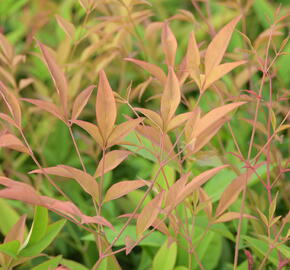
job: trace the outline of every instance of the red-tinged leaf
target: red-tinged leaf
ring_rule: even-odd
[[[241,17],[241,15],[233,20],[221,29],[211,42],[208,47],[205,54],[205,71],[206,77],[210,74],[215,67],[219,65],[222,59],[227,48],[233,32],[235,28]]]
[[[195,83],[197,84],[199,88],[201,87],[200,76],[199,65],[200,67],[200,55],[197,43],[195,37],[194,32],[191,32],[190,37],[188,42],[188,46],[186,56],[186,69],[188,73],[189,71],[190,76],[194,79]]]
[[[137,132],[143,136],[151,141],[155,146],[160,147],[163,140],[163,150],[165,154],[166,152],[169,156],[173,157],[175,154],[173,150],[173,146],[171,142],[170,137],[166,134],[162,136],[161,132],[158,130],[152,127],[148,126],[143,126],[139,125],[136,129]]]
[[[12,61],[12,60],[14,56],[14,50],[12,46],[7,39],[1,32],[0,34],[0,46],[4,54],[9,61],[9,62]]]
[[[218,80],[226,74],[228,73],[235,68],[247,62],[245,61],[237,61],[235,62],[222,64],[215,67],[212,70],[206,77],[205,84],[202,88],[202,91],[204,91],[216,81]]]
[[[110,229],[114,230],[114,228],[112,224],[103,217],[101,216],[87,216],[83,215],[81,221],[82,224],[86,224],[93,223],[109,227]]]
[[[127,235],[125,238],[126,256],[127,255],[131,252],[131,251],[135,245],[135,241],[129,236]]]
[[[201,203],[205,204],[204,210],[208,217],[210,219],[212,215],[212,204],[211,199],[208,195],[204,190],[205,189],[199,188],[199,198]]]
[[[32,104],[33,104],[39,108],[48,112],[52,114],[62,121],[65,122],[64,118],[62,114],[56,105],[48,101],[41,100],[35,99],[21,98],[21,100],[28,102]]]
[[[137,235],[139,236],[145,232],[153,223],[156,219],[161,210],[162,203],[164,196],[164,192],[161,192],[145,206],[139,215],[137,219],[136,230]]]
[[[79,183],[84,190],[86,192],[91,195],[94,199],[98,200],[99,196],[99,192],[98,185],[94,178],[90,175],[88,173],[84,172],[83,171],[69,166],[63,165],[58,165],[58,166],[39,169],[29,172],[29,174],[36,173],[41,174],[45,173],[58,176],[74,179]]]
[[[84,121],[80,120],[73,120],[72,122],[76,124],[82,128],[91,135],[98,144],[102,147],[104,145],[104,141],[103,140],[100,132],[98,126],[95,125],[89,122]]]
[[[199,136],[199,135],[205,131],[216,122],[230,112],[242,105],[246,103],[244,102],[235,102],[237,103],[233,103],[221,106],[212,110],[205,115],[196,123],[192,136],[195,137]]]
[[[114,150],[105,154],[104,158],[102,158],[98,165],[95,175],[97,177],[101,176],[101,175],[106,173],[112,170],[122,163],[131,153],[130,151],[120,150]]]
[[[54,58],[47,47],[43,44],[41,42],[37,41],[38,44],[40,48],[49,71],[51,75],[58,93],[60,97],[62,106],[64,111],[64,114],[67,115],[68,97],[68,85],[67,80],[64,73],[60,68],[56,62]]]
[[[62,17],[58,15],[55,15],[57,21],[59,25],[68,36],[71,40],[73,40],[75,35],[75,29],[74,25],[70,22],[66,20]]]
[[[145,180],[129,180],[127,181],[122,181],[115,184],[110,187],[106,193],[104,200],[104,202],[108,202],[109,201],[114,200],[123,196],[126,195],[132,191],[137,189],[146,185],[148,185]]]
[[[139,60],[130,58],[125,58],[125,60],[132,62],[138,65],[150,73],[159,80],[159,82],[163,85],[166,81],[166,76],[163,70],[157,66],[153,64]]]
[[[12,134],[6,133],[7,134],[2,134],[0,137],[0,147],[4,147],[12,149],[17,151],[22,152],[29,154],[30,154],[29,150],[28,149],[17,137]]]
[[[39,169],[33,170],[28,173],[31,174],[42,174],[46,173],[47,174],[59,176],[67,178],[71,178],[71,173],[66,170],[63,168],[59,166],[53,166],[55,167],[50,167]]]
[[[223,214],[213,222],[216,223],[222,223],[231,221],[235,219],[240,219],[241,213],[237,212],[228,212],[224,214]],[[243,214],[243,216],[241,217],[251,219],[256,219],[255,217],[248,214]]]
[[[224,124],[226,122],[230,119],[225,117],[224,117],[220,119],[219,119],[214,123],[210,126],[209,126],[207,130],[206,130],[197,136],[199,137],[193,137],[191,149],[193,152],[191,153],[195,153],[197,152],[209,142],[212,138],[212,137],[216,135],[216,134],[219,130]]]
[[[233,181],[230,183],[223,193],[220,199],[215,215],[217,217],[221,215],[224,211],[228,209],[228,207],[234,203],[245,186],[247,182],[249,182],[254,172],[253,169],[247,169],[247,171],[239,176]],[[258,165],[254,168],[256,169],[262,165]]]
[[[21,125],[21,109],[18,100],[10,90],[0,81],[0,94],[2,97],[12,116],[14,120],[18,127],[22,126]]]
[[[101,70],[99,74],[99,80],[97,97],[96,102],[96,117],[100,131],[105,141],[107,140],[114,127],[117,112],[116,109],[116,104],[113,92],[109,83],[106,76],[105,72]]]
[[[165,21],[163,28],[161,41],[162,41],[163,52],[164,52],[166,59],[166,63],[167,65],[172,67],[174,66],[176,53],[177,47],[177,42],[175,37],[170,28],[167,21],[166,23]]]
[[[26,79],[21,79],[19,83],[19,89],[21,90],[25,88],[29,85],[33,83],[34,81],[34,79],[30,78],[24,78]]]
[[[185,128],[185,134],[186,142],[188,143],[192,140],[193,136],[193,132],[195,128],[196,123],[198,122],[201,116],[201,109],[198,107],[192,111],[192,115],[191,116],[186,123]]]
[[[91,85],[81,92],[77,97],[74,102],[72,112],[72,117],[71,115],[72,120],[76,120],[80,114],[87,103],[90,97],[92,92],[95,87],[94,85]]]
[[[78,222],[79,218],[83,223],[95,223],[99,224],[101,221],[104,226],[110,226],[105,220],[100,217],[92,217],[84,215],[76,205],[69,201],[62,201],[52,198],[45,196],[38,195],[38,194],[34,188],[27,184],[23,183],[4,177],[0,177],[0,185],[6,186],[6,188],[0,190],[0,198],[5,198],[9,199],[22,201],[29,204],[42,206],[58,214],[62,214]]]
[[[25,228],[26,230],[25,224],[27,215],[22,215],[16,223],[11,229],[8,233],[4,239],[4,243],[6,243],[12,241],[17,240],[22,244],[24,239],[25,233]]]
[[[180,114],[172,118],[168,125],[167,130],[167,132],[180,126],[192,116],[192,112],[188,112],[186,113]]]
[[[190,195],[196,190],[209,180],[220,171],[225,168],[229,166],[227,165],[224,165],[208,170],[204,172],[192,179],[193,180],[189,182],[180,193],[177,198],[176,201],[176,205],[180,203]]]
[[[0,118],[13,126],[17,127],[17,125],[15,121],[9,116],[3,113],[0,113]]]
[[[165,204],[166,208],[165,210],[166,212],[170,212],[174,207],[175,205],[176,199],[178,196],[183,190],[184,189],[189,177],[190,173],[186,173],[186,174],[182,176],[171,186],[167,192],[166,197]]]
[[[169,71],[165,86],[164,91],[161,98],[161,113],[165,128],[168,124],[168,122],[172,119],[179,104],[181,99],[181,96],[179,82],[177,78],[173,69],[174,68],[169,68]]]
[[[115,127],[107,141],[108,147],[119,143],[125,137],[137,127],[144,119],[143,117],[138,117],[140,118],[129,120],[127,121],[122,123]]]
[[[72,178],[76,180],[81,186],[84,190],[86,192],[92,196],[92,198],[98,201],[99,201],[99,190],[98,185],[95,179],[89,174],[81,170],[69,166],[61,165],[57,166],[61,168],[62,168],[69,172],[70,174],[70,178]]]
[[[140,108],[133,108],[137,111],[140,112],[147,117],[150,121],[154,123],[156,127],[162,128],[162,120],[159,114],[154,111],[148,109]]]

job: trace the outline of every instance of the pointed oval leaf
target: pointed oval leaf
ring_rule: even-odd
[[[73,120],[72,122],[76,124],[82,128],[92,136],[98,144],[102,147],[104,146],[104,142],[99,129],[98,126],[95,125],[89,122],[84,121],[80,120]]]
[[[12,134],[8,134],[8,133],[0,136],[0,147],[4,147],[12,149],[17,151],[22,152],[29,154],[30,154],[29,150],[17,137]]]
[[[104,202],[110,201],[121,197],[127,194],[132,191],[144,186],[147,184],[145,180],[129,180],[127,181],[122,181],[111,186],[106,193],[104,200]]]
[[[48,101],[41,100],[35,99],[21,98],[21,100],[28,102],[32,104],[33,104],[39,108],[48,112],[52,114],[62,121],[65,122],[64,118],[62,114],[56,105]]]
[[[65,116],[67,114],[68,92],[68,85],[67,80],[64,73],[60,68],[56,62],[54,58],[47,47],[43,44],[41,42],[37,41],[42,53],[46,64],[51,75],[58,93],[60,97],[64,112]]]
[[[164,192],[160,192],[156,197],[149,202],[143,209],[137,219],[136,230],[137,235],[139,236],[145,232],[153,223],[157,217],[161,210],[162,203],[164,196]]]
[[[161,113],[165,126],[167,126],[167,123],[172,119],[179,104],[181,99],[181,96],[179,82],[173,69],[174,68],[169,68],[169,71],[165,86],[164,91],[161,98]]]
[[[208,47],[205,54],[205,71],[207,77],[213,69],[215,67],[219,65],[222,59],[227,48],[233,32],[237,24],[241,18],[241,16],[234,18],[230,23],[229,23],[221,29],[211,42]]]
[[[99,74],[99,80],[97,97],[96,102],[96,117],[100,131],[105,141],[107,139],[112,131],[115,123],[117,111],[116,110],[116,104],[113,92],[106,76],[105,72],[102,69]]]
[[[125,58],[125,60],[132,62],[138,65],[150,73],[155,77],[163,84],[166,82],[166,76],[163,70],[157,66],[153,64],[143,61],[131,58]]]
[[[106,173],[114,169],[115,168],[127,158],[131,153],[130,151],[120,150],[114,150],[105,154],[104,158],[102,158],[98,165],[95,175],[97,177],[101,176],[101,175]]]
[[[62,17],[59,15],[55,15],[57,21],[59,25],[71,40],[73,40],[75,35],[75,29],[74,25],[70,22],[66,20]]]
[[[214,221],[214,223],[222,223],[231,221],[235,219],[240,219],[241,213],[237,212],[228,212],[221,215],[221,216]],[[255,217],[248,214],[246,214],[244,213],[242,217],[242,218],[255,219],[256,219]]]
[[[161,42],[162,40],[162,45],[164,53],[166,57],[166,64],[173,67],[174,66],[176,53],[177,47],[177,42],[175,37],[170,28],[167,21],[166,23],[165,21],[163,28]]]
[[[136,119],[129,120],[120,124],[115,127],[107,141],[108,147],[113,145],[117,144],[125,137],[137,127],[144,119],[143,117],[140,117]]]
[[[0,81],[0,94],[4,100],[4,101],[10,112],[12,116],[18,127],[22,126],[21,125],[21,110],[19,102],[15,95],[5,86],[5,84]]]
[[[80,114],[87,103],[90,97],[92,92],[95,87],[95,85],[91,85],[81,92],[77,97],[74,102],[72,112],[72,117],[71,115],[72,120],[76,120]]]

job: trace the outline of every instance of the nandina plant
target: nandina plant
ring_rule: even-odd
[[[84,13],[79,28],[58,14],[54,18],[67,37],[55,50],[44,44],[39,36],[30,41],[39,48],[27,54],[29,64],[41,60],[44,65],[34,64],[48,72],[55,90],[51,91],[34,72],[19,80],[18,70],[29,66],[5,36],[0,34],[1,72],[0,90],[2,101],[0,145],[4,152],[0,195],[4,210],[3,219],[12,219],[2,228],[3,242],[0,246],[0,261],[2,269],[64,269],[149,269],[268,269],[282,269],[289,264],[289,247],[285,244],[289,239],[289,201],[287,197],[288,149],[283,144],[289,128],[289,111],[286,87],[276,90],[279,81],[276,77],[276,64],[282,57],[288,41],[279,30],[289,27],[287,23],[288,16],[275,12],[271,25],[253,41],[248,38],[246,30],[247,16],[238,14],[240,10],[217,32],[209,14],[203,18],[199,5],[193,0],[193,5],[205,22],[212,37],[209,41],[197,39],[197,31],[188,32],[186,48],[180,48],[176,37],[170,26],[176,20],[193,20],[189,11],[185,10],[163,22],[144,22],[150,18],[150,10],[137,8],[144,1],[129,1],[98,6],[92,1],[79,1]],[[150,46],[140,34],[140,26],[145,26],[145,35],[150,41],[160,35],[160,44]],[[239,38],[241,47],[226,54],[233,35]],[[103,12],[106,16],[96,23],[92,16]],[[128,43],[135,43],[138,52],[129,52]],[[56,245],[45,254],[41,253],[54,241]],[[66,248],[57,243],[57,234],[64,241]],[[136,82],[126,78],[133,70]],[[119,49],[110,47],[113,38]],[[113,14],[116,7],[123,17]],[[161,56],[165,64],[156,65]],[[76,251],[81,259],[73,259]],[[145,78],[142,69],[151,75]],[[126,255],[135,263],[126,262]],[[241,21],[242,31],[237,30]],[[27,228],[27,220],[33,220]],[[74,253],[66,252],[73,247]]]

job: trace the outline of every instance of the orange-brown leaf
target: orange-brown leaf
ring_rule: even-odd
[[[192,179],[184,188],[178,196],[176,202],[177,200],[177,204],[181,203],[185,198],[192,194],[192,192],[196,190],[209,180],[221,170],[229,166],[227,165],[223,165],[212,169],[208,170],[204,172]]]
[[[223,193],[221,197],[215,214],[216,216],[217,217],[221,215],[224,211],[228,209],[229,206],[235,202],[243,188],[244,188],[247,182],[250,181],[252,174],[253,176],[254,171],[251,169],[246,169],[248,170],[244,173],[238,176],[234,181],[230,183]]]
[[[156,197],[149,202],[143,209],[137,219],[136,230],[137,235],[139,236],[147,230],[153,223],[157,217],[161,210],[162,203],[164,195],[164,192],[160,192]]]
[[[105,72],[102,69],[99,74],[99,80],[97,97],[96,102],[96,117],[100,131],[102,135],[104,140],[107,140],[114,127],[117,112],[116,109],[116,104],[113,92],[106,76]]]
[[[114,200],[128,194],[130,192],[144,186],[148,184],[145,180],[129,180],[127,181],[122,181],[115,184],[110,187],[106,193],[104,200],[104,202]]]
[[[56,105],[48,101],[35,99],[21,98],[21,100],[28,102],[32,104],[33,104],[41,109],[46,111],[52,114],[62,121],[64,122],[65,121],[63,116],[62,114]]]
[[[188,112],[186,113],[180,114],[172,118],[168,125],[167,130],[168,131],[169,131],[176,128],[180,126],[192,116],[192,112]]]
[[[25,233],[25,228],[26,230],[25,224],[27,215],[22,215],[10,230],[4,239],[4,243],[6,243],[12,241],[17,240],[22,244],[24,239]]]
[[[208,47],[205,54],[205,73],[207,77],[215,67],[219,65],[222,59],[227,48],[233,32],[235,28],[241,17],[242,16],[239,16],[234,19],[221,29],[211,42]]]
[[[64,112],[65,116],[67,114],[68,92],[68,85],[67,80],[64,73],[60,68],[56,62],[54,58],[50,52],[47,46],[38,41],[37,41],[43,55],[46,64],[51,75],[58,93],[60,97]]]
[[[162,120],[159,114],[154,111],[148,109],[142,108],[133,108],[137,111],[140,112],[147,117],[150,121],[154,123],[156,127],[162,128]]]
[[[57,21],[59,25],[68,36],[71,40],[73,40],[75,35],[75,29],[74,25],[70,22],[66,20],[62,17],[59,15],[55,15]]]
[[[95,175],[97,177],[101,176],[101,175],[106,173],[114,169],[115,168],[127,158],[131,153],[130,151],[120,150],[114,150],[105,154],[104,158],[102,158],[98,165]]]
[[[218,80],[226,74],[228,73],[235,68],[247,62],[245,61],[237,61],[235,62],[222,64],[215,67],[212,70],[206,77],[205,84],[202,89],[202,91],[204,91],[213,83]]]
[[[17,137],[12,134],[6,133],[7,134],[2,134],[0,137],[0,147],[4,147],[12,149],[17,151],[22,152],[29,154],[30,154],[29,150],[28,149]]]
[[[95,125],[89,122],[84,121],[80,120],[73,120],[72,122],[76,124],[82,128],[91,135],[98,144],[102,147],[104,143],[100,132],[98,126]]]
[[[142,117],[138,117],[140,118],[129,120],[127,121],[122,123],[115,127],[110,136],[108,139],[107,146],[111,146],[117,144],[126,136],[132,131],[142,122],[144,118]]]
[[[175,37],[170,28],[168,24],[168,22],[165,22],[163,27],[162,36],[162,43],[163,51],[165,55],[166,59],[166,63],[167,65],[172,67],[174,66],[176,53],[177,47],[177,42]]]
[[[131,58],[125,58],[125,60],[132,62],[138,65],[150,73],[155,77],[163,84],[166,82],[166,76],[163,70],[157,66],[153,64],[143,61]]]
[[[241,213],[237,212],[228,212],[224,214],[223,214],[213,222],[216,223],[222,223],[231,221],[235,219],[239,219],[241,215]],[[246,214],[244,213],[242,217],[242,218],[255,219],[256,219],[255,217],[248,214]]]
[[[22,126],[21,125],[21,110],[20,105],[18,100],[12,92],[0,81],[0,94],[2,97],[12,116],[18,127]]]
[[[169,71],[164,90],[161,99],[161,112],[162,118],[164,122],[164,125],[167,126],[168,122],[172,119],[179,104],[181,99],[181,96],[179,82],[177,78],[173,69],[174,68],[169,68]]]
[[[87,103],[90,97],[92,92],[95,87],[94,85],[91,85],[81,92],[76,98],[73,105],[72,114],[72,120],[76,120],[80,114]]]

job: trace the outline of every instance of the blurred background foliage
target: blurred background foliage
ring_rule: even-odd
[[[241,98],[250,102],[252,97],[240,90],[259,89],[262,73],[259,69],[258,59],[264,59],[271,25],[277,20],[290,13],[290,2],[286,0],[215,0],[211,1],[167,0],[109,0],[93,1],[90,7],[87,0],[0,0],[0,31],[7,39],[12,56],[10,61],[1,61],[0,78],[21,97],[37,98],[57,102],[56,93],[49,72],[42,61],[34,39],[39,40],[50,47],[58,62],[65,71],[69,81],[69,93],[71,100],[83,89],[92,84],[96,84],[99,70],[105,69],[113,89],[124,99],[131,86],[130,102],[134,105],[156,108],[162,87],[151,80],[148,73],[123,58],[132,57],[153,63],[166,70],[160,39],[162,22],[168,20],[178,42],[177,63],[180,64],[185,53],[190,32],[194,31],[202,53],[218,30],[233,18],[240,14],[244,15],[242,22],[231,40],[225,59],[240,60],[245,54],[252,68],[250,72],[242,67],[236,69],[217,83],[218,91],[207,91],[200,105],[204,112],[236,98]],[[25,128],[32,146],[44,167],[64,164],[80,167],[67,127],[54,117],[31,106],[23,104]],[[232,222],[228,225],[218,224],[210,231],[197,251],[206,269],[231,269],[235,234],[237,222]],[[57,239],[46,252],[52,256],[61,254],[65,258],[80,262],[90,268],[96,260],[96,250],[93,238],[71,223],[67,223]],[[187,165],[195,174],[227,162],[239,170],[245,164],[227,152],[234,152],[235,148],[229,131],[225,126],[204,150],[190,160]],[[290,42],[283,49],[284,55],[279,57],[271,69],[275,101],[272,106],[275,111],[272,122],[280,123],[289,111],[290,67]],[[1,174],[32,184],[42,190],[42,194],[57,197],[46,182],[40,176],[28,177],[27,172],[36,168],[34,163],[24,154],[0,149]],[[126,179],[150,179],[156,170],[156,166],[146,152],[141,151],[129,158],[111,173],[106,174],[105,189],[115,182]],[[121,254],[116,255],[124,269],[149,270],[165,240],[165,236],[156,231],[128,256]],[[2,239],[21,214],[27,213],[32,222],[33,209],[19,202],[0,199],[0,230]],[[118,215],[131,212],[145,192],[140,189],[115,202],[105,205],[103,215],[118,228]],[[254,113],[254,106],[251,110],[239,110],[231,124],[242,152],[246,156],[252,127],[247,121]],[[74,131],[89,172],[93,174],[100,157],[100,151],[84,132],[75,127]],[[290,159],[289,131],[285,130],[277,136],[272,148],[273,162],[271,171],[274,175],[279,166]],[[88,204],[88,197],[75,182],[59,182],[60,186],[86,214],[93,214],[93,205]],[[215,203],[235,174],[232,169],[226,169],[205,186],[205,190]],[[289,17],[273,28],[273,38],[268,61],[273,60],[283,41],[289,35],[290,21]],[[255,178],[251,183],[247,208],[267,209],[266,191]],[[274,193],[279,190],[278,215],[286,215],[290,205],[289,171],[282,176],[286,181],[279,181]],[[198,88],[193,84],[185,84],[183,92],[189,102],[178,109],[181,113],[193,108],[198,96]],[[243,244],[254,247],[257,257],[265,254],[265,242],[249,237]],[[91,98],[82,115],[82,119],[95,122],[95,98]],[[177,270],[187,269],[188,255],[181,248],[177,253]],[[124,121],[124,115],[134,116],[127,104],[118,103],[118,122]],[[251,224],[256,230],[250,229],[250,221],[244,221],[243,235],[265,231],[261,224]],[[262,125],[255,140],[254,156],[265,141],[266,135]],[[196,219],[198,236],[206,230],[206,222],[201,217]],[[30,269],[45,259],[41,256],[18,269]],[[175,169],[168,165],[166,173],[173,183],[177,177]],[[266,105],[257,121],[266,124],[268,115]],[[247,269],[246,254],[241,254],[239,270]],[[239,211],[241,199],[231,207]],[[266,166],[259,171],[262,178],[266,175]],[[266,102],[269,98],[268,91],[264,90],[263,98]],[[128,226],[128,234],[134,234],[134,227]],[[12,128],[1,121],[4,130]],[[155,261],[152,270],[160,269]],[[52,213],[49,218],[56,220],[56,216]],[[265,89],[270,86],[268,81],[264,85]],[[108,232],[108,239],[115,237]],[[274,253],[272,263],[277,260]],[[199,269],[194,264],[191,269]]]

